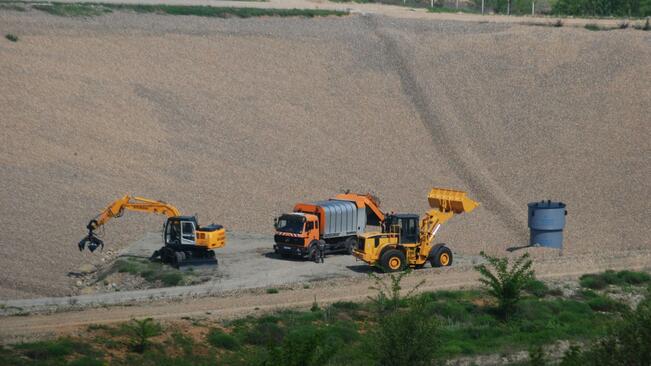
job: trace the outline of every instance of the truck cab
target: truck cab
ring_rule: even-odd
[[[319,240],[319,225],[318,216],[311,214],[302,213],[294,212],[296,213],[284,214],[275,219],[275,226],[276,232],[274,236],[274,250],[282,254],[288,254],[301,256],[305,256],[310,243]]]

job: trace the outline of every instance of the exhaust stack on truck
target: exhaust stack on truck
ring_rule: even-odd
[[[364,233],[367,225],[380,226],[384,220],[384,215],[379,208],[378,200],[369,194],[350,194],[340,194],[329,200],[310,203],[299,203],[295,205],[292,213],[283,214],[275,219],[274,251],[283,256],[297,256],[310,259],[316,259],[319,247],[324,248],[326,252],[346,252],[350,254],[355,247],[357,235]]]

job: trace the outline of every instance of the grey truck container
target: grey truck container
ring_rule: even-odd
[[[367,215],[365,207],[358,208],[354,202],[341,200],[326,200],[312,203],[316,206],[318,206],[324,211],[324,222],[321,222],[321,232],[324,239],[329,238],[333,238],[356,235],[365,231]]]

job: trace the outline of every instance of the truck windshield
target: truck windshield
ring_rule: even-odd
[[[284,215],[278,219],[277,230],[283,232],[295,233],[297,234],[302,232],[305,219],[302,216]]]

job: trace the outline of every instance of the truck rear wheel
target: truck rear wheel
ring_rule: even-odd
[[[400,251],[396,249],[391,249],[383,253],[380,260],[380,264],[385,272],[395,272],[404,270],[406,266],[406,259],[404,254]]]
[[[348,238],[345,242],[345,247],[346,253],[352,255],[357,243],[357,242],[356,238],[352,237],[350,238]]]
[[[453,256],[451,250],[444,246],[438,250],[434,256],[431,261],[433,267],[443,267],[450,266],[453,261]]]

